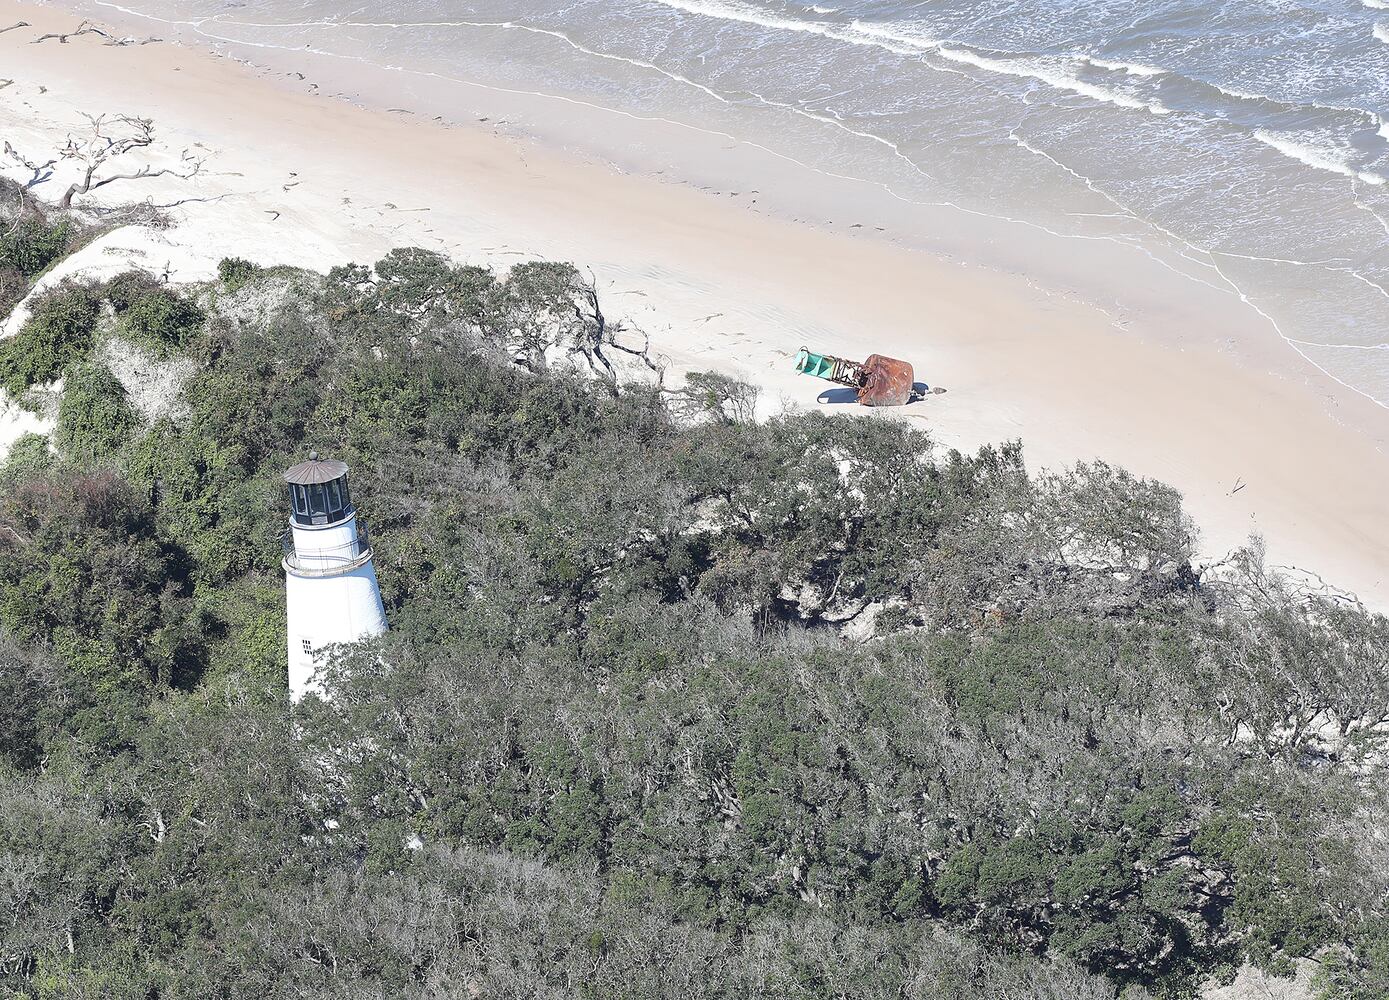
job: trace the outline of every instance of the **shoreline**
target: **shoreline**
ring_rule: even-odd
[[[1273,563],[1310,569],[1379,610],[1389,606],[1389,531],[1382,513],[1389,490],[1389,413],[1272,361],[1239,332],[1221,349],[1228,294],[1161,304],[1159,267],[1115,255],[1105,279],[1160,304],[1131,329],[1116,328],[1113,316],[1074,297],[1071,287],[1107,255],[1079,251],[1061,262],[1039,256],[1047,242],[997,249],[994,229],[961,221],[931,247],[913,247],[800,222],[680,183],[627,173],[481,125],[443,125],[305,93],[230,59],[169,43],[107,47],[91,36],[33,46],[37,33],[74,27],[78,17],[51,8],[0,0],[0,22],[29,21],[32,27],[0,33],[12,85],[0,91],[0,121],[17,148],[51,147],[81,121],[79,112],[129,112],[151,117],[170,156],[201,145],[209,160],[193,182],[141,181],[109,188],[111,198],[173,202],[174,229],[156,234],[121,234],[82,253],[88,261],[138,251],[150,266],[170,265],[172,280],[205,279],[222,255],[317,267],[374,260],[392,246],[417,245],[498,267],[529,256],[571,260],[593,270],[610,314],[642,326],[676,371],[715,367],[759,385],[767,405],[812,407],[823,385],[792,372],[789,361],[800,346],[855,357],[878,351],[912,361],[920,379],[949,390],[895,414],[925,426],[943,447],[973,448],[1017,436],[1033,469],[1101,458],[1178,487],[1202,533],[1201,551],[1215,559],[1259,530]],[[1011,269],[978,265],[989,255],[1019,258]],[[811,184],[788,167],[788,186]],[[1188,333],[1203,315],[1208,328]]]
[[[1299,273],[1288,272],[1273,293],[1247,273],[1253,261],[1269,267],[1293,262],[1245,254],[1233,248],[1208,249],[1129,209],[1085,176],[1021,139],[1037,170],[1084,182],[1083,195],[1025,181],[1025,203],[963,202],[918,188],[935,168],[912,159],[892,141],[811,112],[802,115],[820,129],[798,145],[780,146],[758,129],[769,122],[747,117],[748,109],[704,85],[650,63],[606,55],[717,101],[715,116],[688,106],[670,112],[625,110],[615,95],[566,90],[547,78],[534,80],[535,56],[517,55],[523,73],[501,65],[487,48],[460,51],[456,69],[401,63],[308,42],[237,37],[272,29],[276,22],[238,20],[230,10],[192,20],[137,10],[108,0],[45,0],[108,19],[139,37],[153,28],[177,43],[234,60],[274,86],[325,95],[368,109],[451,125],[504,124],[506,135],[627,173],[669,181],[732,200],[746,210],[1009,273],[1103,312],[1126,334],[1153,338],[1158,345],[1216,347],[1245,363],[1293,377],[1330,394],[1328,406],[1350,401],[1372,415],[1360,424],[1389,455],[1389,387],[1331,370],[1366,350],[1363,344],[1330,343],[1275,300],[1306,298]],[[852,163],[843,172],[807,161],[861,139],[889,148],[898,177]],[[523,37],[560,38],[569,51],[598,55],[562,33],[518,22],[460,22],[476,28],[519,30]],[[316,32],[359,24],[350,18],[310,23]],[[1342,272],[1333,277],[1355,289],[1374,281]],[[409,28],[412,23],[362,24],[368,27]],[[753,95],[765,108],[790,108]]]

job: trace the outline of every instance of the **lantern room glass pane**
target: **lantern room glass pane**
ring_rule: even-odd
[[[345,511],[350,505],[350,497],[348,488],[347,477],[345,476],[338,480],[341,492],[342,507]]]
[[[309,487],[309,494],[310,512],[313,514],[327,514],[324,490],[322,485],[316,484]]]
[[[303,486],[291,485],[290,489],[294,514],[307,515],[308,511],[307,500]]]
[[[334,480],[326,484],[328,510],[331,512],[337,512],[341,510],[343,506],[339,493],[338,481]]]

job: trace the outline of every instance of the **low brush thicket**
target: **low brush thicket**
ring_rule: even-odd
[[[24,399],[30,388],[52,382],[84,368],[100,338],[105,315],[113,318],[112,331],[155,358],[166,358],[202,335],[206,317],[191,298],[139,272],[128,272],[103,283],[66,280],[31,297],[28,317],[14,336],[0,341],[0,385],[12,399]]]
[[[69,253],[83,236],[82,230],[67,213],[52,211],[33,201],[18,184],[0,176],[0,315],[7,315],[26,295],[37,277]]]
[[[53,456],[26,439],[0,471],[0,990],[7,997],[440,997],[444,996],[1082,998],[1177,996],[1249,959],[1275,972],[1315,954],[1326,996],[1362,1000],[1389,989],[1389,872],[1385,844],[1389,622],[1267,574],[1252,550],[1214,574],[1193,570],[1191,527],[1173,490],[1101,464],[1029,476],[1017,446],[940,455],[926,434],[893,421],[804,414],[751,423],[748,388],[711,376],[681,394],[574,375],[562,355],[602,373],[612,334],[573,268],[532,264],[506,279],[405,250],[371,269],[348,266],[325,277],[228,265],[197,326],[152,307],[159,342],[198,361],[174,416],[141,425],[103,368],[76,368]],[[312,447],[350,463],[393,630],[324,666],[331,699],[286,704],[279,534],[285,517],[280,472]],[[46,325],[44,343],[85,344]],[[122,302],[150,295],[125,278]]]

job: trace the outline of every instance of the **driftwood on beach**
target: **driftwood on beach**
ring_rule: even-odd
[[[160,167],[147,163],[125,170],[114,169],[119,158],[150,149],[155,144],[155,128],[152,119],[123,114],[110,117],[103,115],[84,115],[89,127],[84,134],[69,134],[65,143],[55,156],[43,161],[32,159],[5,141],[3,151],[5,157],[29,170],[31,175],[22,187],[26,191],[50,179],[59,165],[65,162],[73,164],[79,170],[79,178],[71,182],[57,203],[60,209],[72,208],[74,199],[116,182],[168,176],[188,180],[200,172],[206,158],[182,150],[179,165]]]
[[[145,45],[163,40],[156,37],[136,38],[132,36],[117,36],[85,19],[74,30],[67,32],[48,32],[33,40],[33,45],[55,39],[61,44],[66,44],[69,39],[86,35],[94,35],[103,39],[103,44],[113,46]],[[27,22],[20,21],[4,31],[16,28],[29,26]]]
[[[147,163],[132,171],[96,176],[102,167],[117,157],[150,147],[154,141],[154,127],[150,119],[119,114],[111,122],[128,130],[125,135],[113,135],[104,116],[86,116],[91,126],[90,134],[80,139],[70,135],[60,155],[62,159],[76,162],[83,171],[81,180],[70,185],[60,201],[60,207],[69,209],[75,196],[87,193],[117,181],[167,176],[189,179],[200,171],[204,160],[183,151],[180,159],[188,166],[182,171],[173,167],[154,168]]]

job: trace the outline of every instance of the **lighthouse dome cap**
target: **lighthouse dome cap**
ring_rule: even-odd
[[[317,452],[310,452],[309,460],[292,466],[283,475],[285,482],[295,485],[314,485],[323,484],[341,478],[347,474],[348,466],[342,461],[320,459]]]

